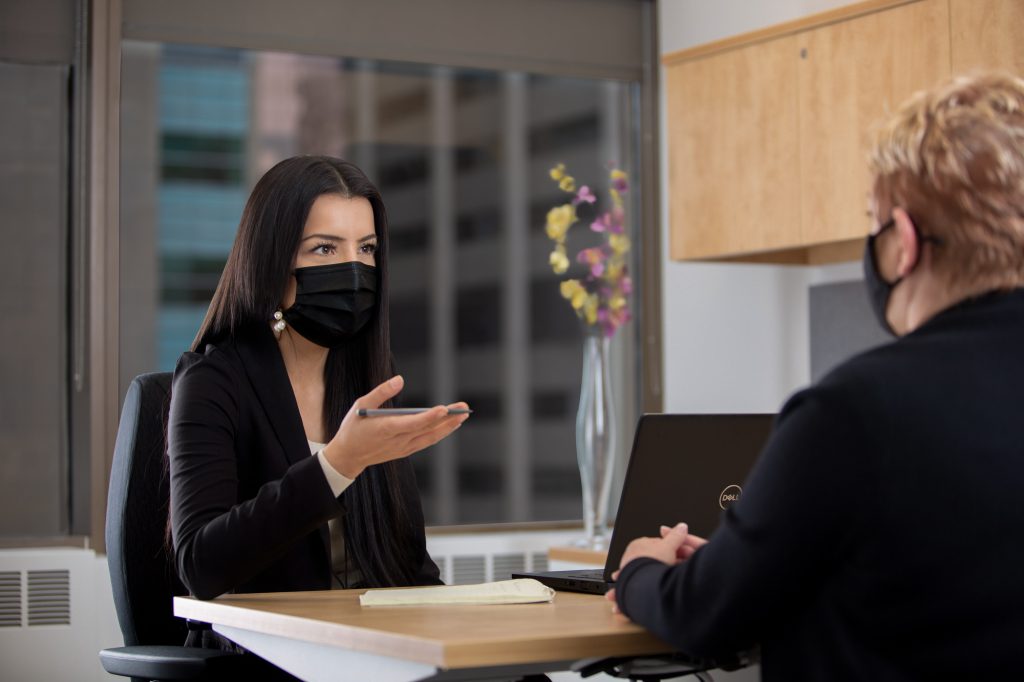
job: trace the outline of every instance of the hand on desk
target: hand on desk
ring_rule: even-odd
[[[447,409],[468,409],[468,404],[461,402],[445,406],[436,406],[428,411],[414,415],[400,415],[369,419],[360,417],[355,413],[360,409],[375,409],[398,394],[405,384],[401,376],[394,376],[355,401],[335,435],[323,450],[324,457],[338,472],[353,480],[368,466],[402,458],[436,443],[451,434],[468,418],[468,414],[449,415]]]
[[[617,580],[622,568],[635,559],[643,557],[653,558],[668,565],[674,565],[689,559],[697,549],[706,544],[707,540],[689,533],[687,524],[680,523],[673,527],[660,526],[660,538],[643,537],[633,540],[627,547],[623,554],[619,568],[612,576],[612,580]],[[605,598],[613,603],[613,612],[618,612],[614,588],[605,593]]]

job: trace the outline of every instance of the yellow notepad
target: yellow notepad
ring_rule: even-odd
[[[451,604],[517,604],[551,602],[556,592],[534,579],[516,579],[511,580],[469,585],[443,586],[445,585],[413,588],[369,590],[359,597],[361,606]]]

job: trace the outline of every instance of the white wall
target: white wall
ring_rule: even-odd
[[[788,394],[809,382],[808,288],[811,284],[859,278],[859,265],[844,264],[822,267],[688,263],[679,263],[668,259],[668,176],[665,97],[661,103],[662,243],[662,276],[665,412],[776,412]],[[658,4],[659,43],[661,55],[849,4],[849,0],[774,0],[765,3],[746,0],[660,0]],[[661,67],[661,86],[664,93],[664,71]]]
[[[28,596],[22,592],[22,626],[0,627],[0,680],[24,682],[73,680],[99,682],[127,679],[108,675],[103,669],[97,655],[101,648],[123,646],[123,639],[117,623],[106,559],[91,550],[64,548],[0,550],[0,571],[24,574],[31,571],[67,570],[69,574],[70,625],[31,625],[28,620]],[[27,581],[22,577],[23,590],[27,590]]]

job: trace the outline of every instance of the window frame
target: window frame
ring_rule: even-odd
[[[84,127],[82,163],[75,171],[85,201],[76,221],[84,242],[79,250],[87,272],[82,288],[85,300],[72,308],[79,331],[73,342],[83,361],[74,364],[73,437],[76,453],[88,446],[88,524],[78,517],[73,532],[87,530],[89,544],[103,553],[106,492],[119,415],[119,250],[120,88],[121,42],[125,40],[184,43],[447,65],[629,81],[639,84],[638,187],[642,188],[637,232],[641,269],[637,281],[638,356],[636,363],[642,412],[662,410],[662,355],[660,299],[659,148],[656,8],[653,0],[589,0],[588,37],[578,44],[566,44],[558,27],[579,21],[580,0],[525,0],[519,3],[482,3],[463,0],[438,0],[430,4],[428,21],[438,31],[424,31],[418,22],[390,20],[415,6],[399,0],[382,0],[357,6],[323,0],[308,3],[300,30],[292,30],[288,7],[266,0],[254,3],[237,0],[212,4],[199,0],[165,3],[154,0],[91,0],[80,24],[89,31],[81,52],[88,55],[87,87],[75,125]],[[368,40],[358,34],[365,25],[389,25],[390,38]],[[469,6],[486,9],[489,19],[482,25],[466,11]],[[433,43],[403,39],[402,30],[432,36]],[[631,19],[637,27],[636,35],[621,32]],[[340,25],[353,36],[348,41],[336,33]],[[531,34],[526,36],[506,30],[511,24]]]

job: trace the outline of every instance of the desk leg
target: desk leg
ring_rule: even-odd
[[[352,651],[333,646],[310,643],[223,625],[212,625],[215,631],[291,674],[307,682],[335,682],[342,680],[385,682],[411,682],[431,677],[438,671],[434,666],[402,660],[390,657]]]

